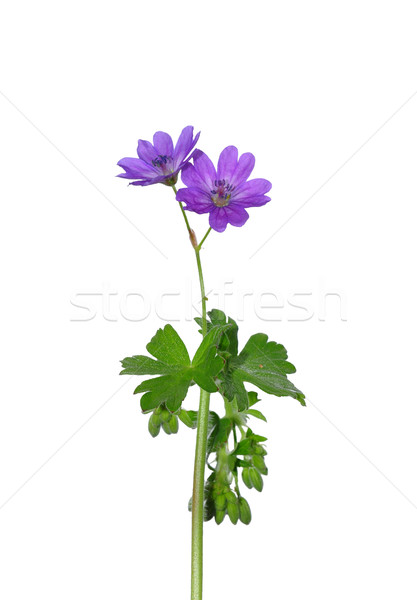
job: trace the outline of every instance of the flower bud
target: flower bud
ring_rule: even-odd
[[[218,494],[214,499],[214,501],[216,509],[221,511],[225,509],[226,505],[226,496],[223,494]]]
[[[239,508],[240,518],[241,522],[247,525],[251,522],[251,510],[249,505],[246,499],[240,496],[239,501]]]
[[[225,495],[226,501],[227,499],[227,504],[237,504],[237,498],[233,491],[228,491]]]
[[[160,420],[159,415],[155,415],[155,413],[153,413],[150,417],[148,423],[148,430],[152,437],[156,437],[159,434],[160,430]]]
[[[244,484],[250,489],[254,486],[253,485],[251,479],[249,475],[249,468],[246,467],[242,469],[242,473],[241,473]]]
[[[226,513],[226,511],[224,510],[216,510],[215,519],[216,524],[221,524],[225,517]]]
[[[196,249],[198,248],[198,244],[197,240],[196,235],[193,229],[190,229],[189,232],[189,237],[191,244],[195,250]]]
[[[159,414],[154,411],[150,417],[150,418],[155,426],[159,426],[161,423],[161,419],[160,414]]]
[[[179,412],[179,417],[181,420],[187,427],[192,428],[193,428],[193,422],[187,410],[181,409],[180,414]]]
[[[171,414],[165,407],[161,412],[161,418],[162,422],[168,422],[171,418]]]
[[[227,506],[227,511],[231,522],[235,525],[239,519],[239,508],[237,503],[228,503]]]
[[[168,422],[162,422],[162,427],[164,431],[167,435],[170,435],[172,433],[171,428]]]
[[[254,455],[252,458],[252,461],[255,468],[261,473],[265,475],[267,475],[268,474],[268,470],[265,464],[265,462],[262,456],[258,455]]]
[[[263,488],[263,480],[261,475],[257,469],[253,467],[249,469],[249,474],[250,480],[253,486],[257,491],[261,492]]]
[[[171,418],[168,423],[170,427],[171,431],[171,433],[175,434],[177,433],[179,429],[179,425],[178,418],[176,415],[172,415]]]
[[[259,444],[258,443],[255,447],[255,454],[263,456],[265,456],[267,453],[266,449],[261,445]]]

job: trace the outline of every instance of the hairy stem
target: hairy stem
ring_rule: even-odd
[[[200,389],[200,401],[198,415],[197,432],[194,469],[192,511],[192,539],[191,562],[191,600],[202,600],[203,572],[203,526],[204,516],[203,512],[204,494],[205,472],[205,464],[210,396],[208,392]]]
[[[191,600],[202,600],[203,568],[203,548],[204,494],[205,472],[207,440],[210,397],[209,393],[201,389],[197,425],[193,486],[192,515],[192,548],[191,581]],[[200,255],[200,250],[198,246],[195,250],[200,284],[202,304],[202,333],[204,337],[207,332],[206,301],[205,290]]]
[[[203,594],[203,533],[204,511],[204,495],[205,473],[210,394],[204,390],[200,388],[200,400],[198,414],[193,483],[192,508],[192,533],[191,556],[191,600],[202,600]],[[207,332],[207,314],[205,289],[200,254],[201,247],[211,230],[209,229],[200,244],[193,243],[195,235],[191,228],[186,214],[181,202],[179,202],[182,214],[195,251],[200,286],[202,307],[202,333],[204,337]],[[177,193],[176,186],[172,186],[175,194]]]

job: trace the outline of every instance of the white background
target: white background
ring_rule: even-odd
[[[417,598],[415,575],[417,520],[415,359],[415,230],[417,127],[415,4],[411,1],[257,2],[52,2],[9,2],[1,18],[1,280],[2,356],[0,442],[0,538],[2,574],[0,592],[2,599],[189,598],[190,517],[186,507],[191,491],[194,433],[182,427],[178,436],[151,438],[133,390],[138,381],[118,378],[119,358],[141,352],[156,329],[171,320],[192,350],[197,344],[196,327],[190,319],[190,285],[196,289],[194,260],[179,211],[168,187],[133,188],[115,177],[119,158],[135,155],[137,138],[149,139],[159,128],[176,136],[188,123],[202,131],[199,146],[213,158],[229,143],[256,155],[255,175],[273,181],[272,202],[261,209],[251,209],[247,225],[209,236],[203,255],[208,290],[222,290],[227,281],[240,319],[242,341],[258,330],[285,344],[298,371],[292,380],[307,394],[308,408],[301,408],[295,400],[262,396],[268,423],[255,428],[269,437],[268,476],[263,493],[246,492],[254,514],[250,527],[208,524],[205,529],[205,598],[328,599]],[[120,304],[130,291],[143,296],[149,309],[149,317],[130,321],[121,315]],[[80,294],[88,294],[95,318],[70,303]],[[200,238],[207,226],[207,216],[190,217]],[[295,293],[311,304],[307,311],[291,307]],[[284,308],[260,293],[281,295]],[[128,308],[141,314],[139,295]],[[192,393],[186,406],[197,406]]]

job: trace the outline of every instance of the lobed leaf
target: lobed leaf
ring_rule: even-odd
[[[163,329],[159,329],[146,347],[149,353],[151,354],[161,362],[170,365],[190,365],[190,358],[185,345],[176,331],[169,323]]]
[[[145,393],[141,400],[142,411],[147,412],[155,408],[163,401],[170,412],[177,412],[187,394],[189,386],[195,383],[208,392],[213,393],[219,389],[214,379],[224,366],[224,359],[217,355],[217,347],[224,333],[231,326],[227,324],[213,326],[203,339],[192,361],[183,342],[173,327],[168,324],[163,329],[159,329],[146,348],[157,360],[144,356],[135,356],[123,359],[121,374],[148,375],[161,375],[144,381],[135,389],[134,393]]]

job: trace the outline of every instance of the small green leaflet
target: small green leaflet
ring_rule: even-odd
[[[237,354],[238,348],[238,341],[237,337],[238,327],[235,321],[230,317],[226,317],[225,313],[217,309],[213,309],[207,313],[210,320],[207,323],[208,332],[214,326],[223,326],[227,324],[230,326],[227,330],[221,341],[219,349],[220,353],[224,350],[229,356]],[[198,317],[194,319],[201,328],[202,326],[202,319]],[[201,329],[199,333],[202,333]]]
[[[255,417],[264,421],[267,422],[267,420],[265,416],[262,412],[256,409],[247,409],[245,412],[245,414]]]
[[[267,441],[266,437],[255,434],[253,432],[249,427],[246,432],[246,438],[241,439],[231,454],[238,455],[253,455],[255,451],[255,444],[259,444],[261,442]]]
[[[224,366],[224,359],[217,355],[217,347],[224,333],[231,325],[226,324],[212,327],[201,343],[192,361],[183,342],[173,327],[168,324],[163,329],[159,329],[147,346],[148,351],[155,359],[140,355],[126,358],[121,361],[123,369],[120,374],[137,375],[161,375],[156,378],[145,380],[135,389],[134,393],[144,393],[141,399],[141,407],[144,412],[149,412],[163,402],[171,412],[177,411],[187,394],[189,386],[195,383],[203,389],[212,393],[218,391],[218,387],[214,381],[215,377]]]

